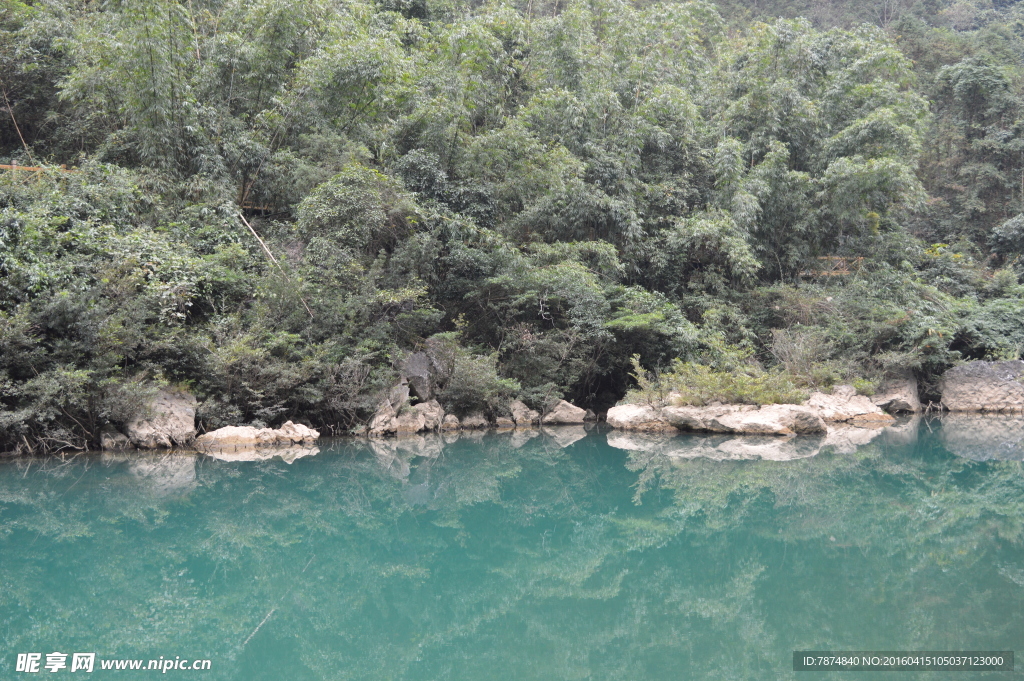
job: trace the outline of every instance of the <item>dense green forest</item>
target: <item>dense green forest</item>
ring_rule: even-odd
[[[128,419],[154,384],[184,384],[198,396],[201,427],[301,420],[338,435],[367,420],[406,353],[426,347],[445,356],[449,372],[440,399],[448,409],[502,411],[514,396],[537,408],[562,397],[597,410],[611,406],[647,370],[699,365],[703,372],[776,373],[798,390],[854,380],[865,393],[888,375],[912,371],[932,397],[935,377],[963,358],[1018,358],[1024,345],[1024,7],[1007,1],[867,0],[650,3],[609,0],[546,0],[463,4],[455,0],[256,0],[4,0],[0,7],[0,161],[43,169],[0,172],[0,450],[81,447],[97,443],[100,427]]]

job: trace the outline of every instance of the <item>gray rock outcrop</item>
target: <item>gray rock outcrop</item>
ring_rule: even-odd
[[[125,424],[125,433],[134,446],[149,449],[170,447],[189,444],[196,435],[195,419],[197,402],[195,397],[186,391],[174,388],[162,388],[151,399],[142,412]]]
[[[586,410],[579,408],[564,400],[560,400],[542,419],[542,423],[546,425],[581,425],[585,422]]]
[[[1024,412],[1024,361],[1014,360],[996,362],[974,361],[955,367],[947,371],[939,381],[943,407],[952,411]]]
[[[434,379],[431,361],[426,352],[416,352],[409,355],[402,364],[401,373],[411,388],[412,392],[422,401],[431,401],[434,396]]]

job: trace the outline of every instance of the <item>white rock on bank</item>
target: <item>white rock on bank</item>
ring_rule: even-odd
[[[194,445],[198,449],[227,449],[244,447],[305,444],[313,444],[319,437],[319,432],[306,426],[288,421],[280,429],[258,428],[250,426],[229,426],[206,433],[196,439]]]
[[[581,425],[585,422],[586,410],[579,408],[564,400],[560,400],[542,419],[542,423],[546,425]]]
[[[648,405],[625,404],[614,407],[608,410],[606,418],[607,423],[614,428],[624,430],[648,432],[671,432],[678,429],[668,422],[659,409]]]
[[[887,414],[868,397],[856,394],[856,389],[847,385],[841,385],[834,388],[831,395],[815,391],[803,405],[815,409],[820,417],[827,422],[855,422],[887,424],[895,420],[891,415]]]

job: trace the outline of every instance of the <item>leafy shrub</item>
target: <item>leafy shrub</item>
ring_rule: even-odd
[[[1008,256],[1018,254],[1024,254],[1024,214],[1019,214],[991,230],[990,244],[993,251],[1003,256]]]
[[[803,402],[809,396],[797,387],[790,376],[783,370],[765,370],[753,364],[730,371],[718,371],[708,366],[692,362],[675,361],[669,370],[654,378],[640,366],[638,357],[633,357],[634,376],[639,386],[627,393],[626,401],[635,403],[667,400],[677,406],[690,405],[703,406],[715,402],[739,404],[793,404]]]
[[[461,416],[480,411],[492,414],[506,411],[507,404],[519,393],[521,386],[517,380],[499,377],[497,370],[497,354],[475,354],[458,344],[456,333],[437,334],[429,340],[429,350],[435,365],[440,368],[438,379],[444,382],[438,394],[438,400],[446,410]]]

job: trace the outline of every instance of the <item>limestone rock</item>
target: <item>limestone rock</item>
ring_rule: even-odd
[[[560,400],[542,419],[542,423],[546,425],[580,425],[584,423],[586,411],[580,408],[575,406],[564,400]]]
[[[606,420],[609,425],[617,429],[636,431],[656,431],[673,432],[677,430],[663,415],[661,410],[648,405],[625,404],[614,407],[608,410]]]
[[[515,421],[509,418],[504,417],[500,417],[496,419],[496,426],[500,429],[507,429],[514,428],[516,425]]]
[[[1017,412],[1024,411],[1024,360],[994,362],[974,361],[950,369],[943,376],[940,383],[943,405],[951,411],[972,411]]]
[[[489,424],[486,418],[481,413],[477,412],[464,417],[461,421],[461,425],[463,429],[472,429],[487,428]]]
[[[278,443],[292,443],[296,444],[301,443],[310,444],[316,441],[320,435],[319,431],[313,429],[301,424],[296,424],[291,421],[286,421],[280,428],[276,430]]]
[[[161,388],[154,396],[141,414],[130,420],[125,426],[126,434],[134,445],[141,448],[157,448],[188,444],[196,436],[195,417],[197,403],[195,397],[184,390],[169,388]]]
[[[440,403],[435,400],[418,403],[413,408],[424,416],[424,429],[428,431],[437,431],[441,426],[445,417],[445,412]]]
[[[400,383],[392,387],[389,392],[387,399],[394,409],[399,410],[409,401],[410,393],[410,388],[408,383],[404,380]]]
[[[706,421],[712,430],[745,434],[774,435],[791,435],[797,433],[824,433],[826,429],[825,423],[817,413],[811,409],[794,405],[766,405],[756,410],[737,411],[710,418]]]
[[[272,429],[260,429],[250,426],[227,426],[201,435],[195,441],[195,446],[200,449],[218,447],[253,446],[257,444],[274,444],[274,438],[268,431]]]
[[[713,420],[725,415],[740,411],[750,411],[756,408],[750,405],[720,405],[716,406],[698,407],[693,406],[673,407],[666,407],[661,409],[662,415],[670,425],[682,430],[718,432],[728,432],[713,424]]]
[[[598,418],[597,414],[591,409],[587,409],[584,416],[584,421],[590,423],[597,422]]]
[[[102,430],[100,436],[101,449],[110,451],[114,451],[126,449],[131,447],[131,443],[128,437],[111,426],[105,426]]]
[[[413,408],[405,408],[393,420],[391,425],[396,433],[402,434],[417,433],[425,429],[425,418],[423,413]]]
[[[911,377],[884,382],[877,394],[872,397],[872,403],[889,413],[902,412],[917,413],[923,410],[919,397],[917,380]]]
[[[392,422],[396,414],[394,409],[389,401],[384,401],[379,406],[370,422],[369,429],[371,435],[380,435],[394,431],[391,427]]]
[[[319,438],[319,432],[306,426],[288,421],[280,429],[258,428],[250,426],[229,426],[205,433],[196,439],[194,444],[197,449],[207,450],[249,448],[260,446],[311,444]]]
[[[459,419],[455,415],[449,414],[444,417],[443,421],[441,426],[442,430],[450,431],[453,430],[459,430],[461,424]]]
[[[812,407],[825,422],[856,422],[884,424],[891,423],[895,419],[884,412],[867,397],[862,395],[857,395],[853,386],[841,385],[835,387],[831,395],[815,391],[803,405]]]
[[[539,422],[540,415],[537,411],[530,409],[526,404],[519,400],[515,400],[509,405],[513,419],[518,426],[528,426]]]
[[[402,376],[408,383],[413,393],[422,401],[428,401],[433,399],[433,379],[430,359],[426,352],[415,352],[408,356],[403,363],[401,369]]]

